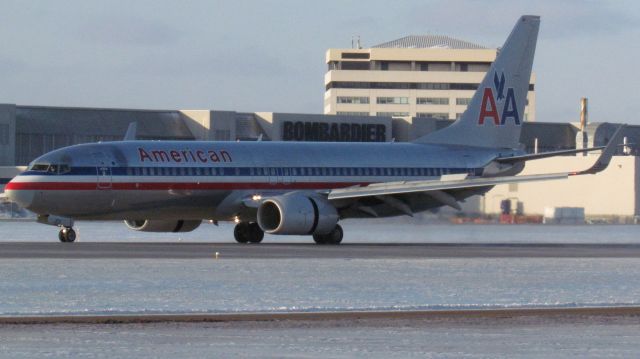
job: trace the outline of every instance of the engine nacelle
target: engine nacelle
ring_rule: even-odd
[[[195,230],[201,224],[201,220],[124,220],[127,227],[133,230],[145,232],[189,232]]]
[[[332,231],[335,227],[339,218],[337,211],[327,200],[295,193],[280,196],[272,197],[265,199],[258,209],[257,214],[257,221],[261,229],[267,233],[274,234],[297,235],[326,234]]]

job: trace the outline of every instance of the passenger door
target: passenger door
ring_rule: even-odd
[[[112,166],[110,162],[104,154],[104,153],[99,152],[97,153],[93,153],[92,156],[95,162],[97,174],[97,189],[107,190],[112,188]]]

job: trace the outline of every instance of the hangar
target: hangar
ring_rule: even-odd
[[[209,110],[144,110],[23,106],[12,104],[2,104],[0,110],[0,187],[35,158],[54,149],[80,143],[121,140],[131,122],[138,122],[138,138],[153,140],[280,141],[409,141],[447,126],[454,120],[425,117],[407,117],[303,114],[264,112],[244,112]],[[497,213],[500,209],[499,202],[503,199],[515,200],[522,213],[539,215],[546,206],[583,206],[587,216],[619,217],[624,220],[632,219],[640,215],[638,156],[636,151],[621,147],[610,168],[598,175],[578,180],[547,182],[543,184],[527,184],[498,186],[484,196],[470,201],[463,207],[466,213]],[[529,153],[606,145],[617,125],[607,123],[592,123],[581,126],[576,123],[524,122],[520,141]],[[580,170],[594,159],[591,155],[545,159],[532,162],[524,171],[529,174],[574,168]],[[625,133],[628,143],[640,143],[640,126],[628,126]],[[157,157],[164,158],[163,154],[147,154],[150,161]],[[199,154],[175,154],[191,158]],[[222,153],[214,153],[219,158],[224,158]]]

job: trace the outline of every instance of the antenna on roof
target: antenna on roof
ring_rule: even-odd
[[[360,35],[353,35],[351,39],[351,48],[354,49],[362,49],[360,38]]]

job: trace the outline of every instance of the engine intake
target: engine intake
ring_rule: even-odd
[[[300,194],[288,194],[286,195],[272,197],[265,199],[258,209],[257,216],[257,220],[261,229],[267,233],[273,234],[296,235],[326,234],[332,231],[335,227],[339,219],[337,211],[327,200]]]
[[[189,232],[195,230],[201,224],[201,220],[125,220],[124,222],[127,227],[133,230],[145,232]]]

